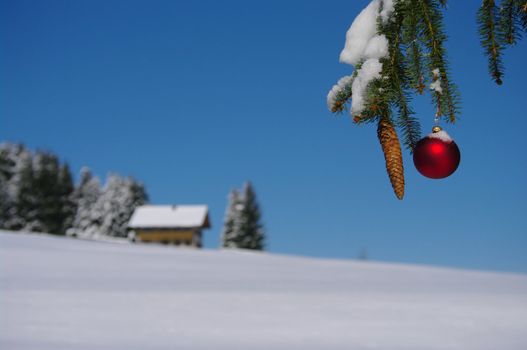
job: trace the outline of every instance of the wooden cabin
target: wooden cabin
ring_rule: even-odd
[[[210,222],[208,212],[208,207],[205,205],[146,205],[136,208],[131,218],[128,226],[129,230],[129,235],[134,241],[147,242],[154,242],[195,247],[202,248],[202,230],[210,227]]]

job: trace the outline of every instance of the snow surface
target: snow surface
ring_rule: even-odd
[[[237,251],[214,251],[185,249],[152,245],[115,244],[41,235],[0,232],[0,350],[21,349],[117,349],[310,350],[314,349],[327,350],[436,350],[440,349],[479,350],[527,350],[527,276],[378,263],[314,259]]]
[[[199,227],[204,225],[208,212],[208,207],[205,205],[145,205],[136,208],[130,220],[129,228],[152,228],[161,227],[165,228],[180,227]]]

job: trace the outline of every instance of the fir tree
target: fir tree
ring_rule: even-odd
[[[71,227],[67,231],[67,235],[75,236],[88,237],[98,232],[101,224],[101,215],[98,215],[95,210],[95,206],[99,198],[101,191],[99,178],[93,176],[89,168],[83,167],[81,171],[79,184],[75,189],[72,195],[73,200],[76,205],[76,210]]]
[[[61,207],[60,211],[61,221],[61,225],[60,234],[64,235],[68,229],[72,227],[74,218],[76,213],[76,203],[73,197],[74,188],[72,176],[68,164],[66,163],[61,166],[59,171],[58,180],[59,192],[58,192],[60,200]]]
[[[94,208],[96,212],[100,217],[101,222],[100,229],[100,234],[117,237],[127,237],[127,226],[131,216],[137,206],[145,204],[147,200],[147,195],[143,185],[130,178],[124,178],[117,175],[109,175],[105,187]]]
[[[39,152],[35,155],[34,166],[34,176],[32,186],[32,190],[37,202],[36,215],[36,220],[26,222],[26,228],[33,231],[45,232],[55,234],[62,234],[63,226],[63,218],[62,209],[61,190],[59,182],[59,173],[60,167],[58,158],[53,154],[46,152]]]
[[[7,191],[7,180],[5,180],[5,178],[0,175],[0,229],[2,229],[6,228],[6,222],[8,218],[9,205],[8,203],[9,199]]]
[[[12,177],[12,169],[15,165],[13,160],[9,158],[9,151],[7,145],[8,144],[1,144],[0,147],[0,179],[7,181]]]
[[[20,207],[18,204],[22,182],[21,176],[23,167],[27,167],[32,161],[32,154],[21,144],[4,143],[0,145],[0,158],[1,159],[0,169],[2,180],[2,190],[4,198],[2,202],[2,228],[13,230],[21,229],[25,224],[25,219],[19,216]]]
[[[261,222],[261,215],[255,192],[250,182],[246,182],[240,196],[236,190],[231,191],[227,208],[222,236],[222,246],[229,248],[237,248],[257,250],[263,250],[265,246],[265,237],[262,223]]]
[[[228,202],[225,213],[223,230],[221,235],[222,239],[221,246],[227,248],[236,248],[238,243],[237,243],[236,239],[239,235],[238,229],[239,229],[240,216],[239,205],[241,205],[239,193],[236,189],[232,189],[228,197]]]
[[[9,217],[10,197],[9,199],[8,187],[9,181],[11,176],[10,169],[13,165],[8,156],[7,150],[2,147],[1,148],[2,144],[0,147],[0,229],[6,228],[6,223]]]
[[[38,197],[34,190],[34,172],[32,160],[30,156],[25,156],[20,159],[20,168],[19,168],[15,178],[16,193],[14,203],[14,212],[9,221],[9,229],[15,230],[42,231],[42,224],[39,220],[39,204]]]
[[[130,201],[131,205],[130,216],[134,213],[133,212],[137,207],[148,203],[149,199],[146,189],[143,183],[141,183],[132,178],[129,179],[129,184],[131,195]]]
[[[247,182],[244,186],[242,194],[241,213],[240,232],[241,230],[240,248],[259,250],[264,250],[264,233],[263,226],[261,222],[261,215],[255,192],[250,182]]]

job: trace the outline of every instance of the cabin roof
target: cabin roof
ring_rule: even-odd
[[[209,228],[208,207],[205,205],[144,205],[136,208],[132,216],[128,225],[129,228]]]

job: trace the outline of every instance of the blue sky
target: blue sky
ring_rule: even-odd
[[[228,191],[251,179],[260,198],[271,252],[338,258],[355,258],[365,248],[372,259],[470,268],[527,272],[527,182],[525,91],[527,53],[525,40],[505,53],[505,83],[500,88],[490,81],[476,32],[475,14],[480,1],[452,1],[445,15],[452,75],[462,94],[463,112],[458,124],[444,126],[461,148],[461,166],[453,176],[442,181],[426,179],[417,173],[408,152],[404,154],[407,187],[404,201],[395,199],[385,172],[383,158],[373,125],[355,126],[347,115],[335,116],[326,111],[326,93],[341,76],[350,74],[352,67],[337,62],[348,26],[368,1],[70,1],[0,1],[0,141],[25,142],[30,148],[52,150],[68,161],[76,173],[85,164],[102,178],[110,171],[133,176],[145,182],[153,203],[205,203],[210,206],[213,228],[206,233],[206,247],[217,248]],[[427,95],[413,101],[425,131],[432,127],[433,111]]]

